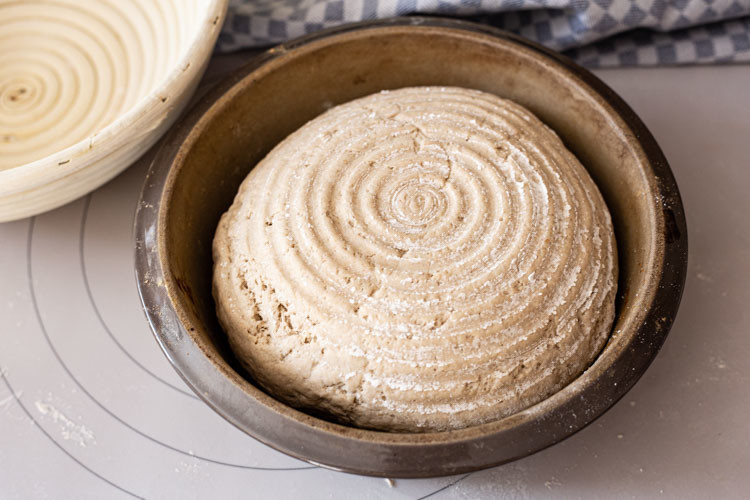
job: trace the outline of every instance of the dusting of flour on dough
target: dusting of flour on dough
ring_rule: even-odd
[[[566,385],[586,368],[604,345],[613,321],[617,272],[615,243],[608,209],[589,175],[555,133],[523,107],[490,94],[461,88],[419,87],[379,93],[335,107],[300,128],[275,147],[248,175],[228,212],[221,218],[214,241],[214,295],[219,319],[238,358],[257,383],[282,400],[298,408],[315,410],[361,427],[401,431],[456,429],[498,419],[533,405]]]

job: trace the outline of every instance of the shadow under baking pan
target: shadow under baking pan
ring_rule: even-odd
[[[511,461],[544,448],[580,430],[614,404],[638,380],[660,348],[675,317],[684,284],[687,259],[687,236],[682,204],[670,168],[650,133],[629,107],[596,77],[554,52],[510,34],[480,25],[436,18],[402,18],[337,27],[264,52],[208,94],[170,134],[148,174],[136,217],[136,271],[144,309],[160,344],[173,366],[202,399],[240,429],[284,453],[334,469],[387,477],[420,477],[455,474]],[[219,217],[230,205],[242,180],[253,166],[291,132],[332,106],[382,90],[421,85],[460,86],[490,92],[523,104],[556,131],[585,166],[601,190],[611,212],[617,240],[620,275],[615,324],[611,338],[595,362],[573,382],[539,404],[500,420],[462,430],[434,433],[389,433],[348,427],[295,410],[269,396],[242,376],[216,318],[211,291],[212,261],[211,244]]]

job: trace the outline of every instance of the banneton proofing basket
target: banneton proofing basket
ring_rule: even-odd
[[[189,101],[208,63],[225,16],[228,0],[38,0],[0,1],[0,189],[0,222],[22,218],[55,208],[95,189],[128,167],[168,129]]]
[[[684,284],[687,260],[686,226],[679,193],[670,169],[654,139],[632,110],[597,78],[560,55],[511,34],[475,24],[432,18],[404,18],[345,26],[275,47],[246,65],[206,97],[170,134],[148,174],[136,217],[136,274],[145,311],[157,339],[173,366],[198,395],[226,419],[255,438],[287,454],[334,469],[385,477],[418,477],[455,474],[514,460],[554,444],[586,426],[623,396],[641,376],[661,346],[676,315]],[[501,420],[457,431],[433,433],[388,433],[343,426],[302,413],[274,399],[241,376],[216,319],[211,291],[211,243],[219,217],[228,208],[239,185],[253,165],[288,134],[329,107],[381,90],[416,85],[454,85],[484,90],[522,103],[554,129],[592,174],[611,210],[618,244],[620,273],[616,320],[610,341],[595,362],[576,380],[541,403]]]

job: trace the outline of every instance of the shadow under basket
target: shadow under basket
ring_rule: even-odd
[[[337,470],[387,477],[422,477],[456,474],[518,459],[564,439],[593,421],[625,394],[642,375],[662,345],[676,315],[684,285],[687,262],[686,224],[677,185],[655,140],[631,109],[601,81],[563,56],[513,35],[480,25],[435,18],[402,18],[343,26],[279,46],[259,56],[213,90],[170,132],[149,172],[136,216],[136,273],[144,309],[158,342],[177,371],[199,396],[226,419],[255,438],[287,454]],[[331,106],[382,90],[421,85],[460,86],[489,92],[521,103],[554,129],[587,169],[602,192],[612,215],[619,253],[619,285],[615,323],[610,340],[594,363],[573,382],[539,404],[500,420],[460,430],[434,433],[390,433],[349,427],[311,416],[281,403],[252,384],[238,370],[216,317],[211,291],[212,262],[211,245],[216,226],[250,169],[290,133]]]

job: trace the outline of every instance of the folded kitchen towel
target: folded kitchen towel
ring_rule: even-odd
[[[218,51],[228,51],[279,43],[292,38],[344,23],[413,14],[453,16],[474,20],[511,31],[565,53],[588,67],[637,66],[714,63],[750,62],[750,0],[230,0],[228,15],[219,40]]]

